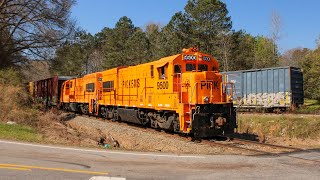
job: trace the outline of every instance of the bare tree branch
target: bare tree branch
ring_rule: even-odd
[[[26,58],[18,58],[22,56],[27,56],[35,58],[46,58],[48,52],[54,52],[50,50],[57,47],[61,44],[61,40],[66,39],[74,29],[74,22],[70,18],[70,10],[73,4],[75,3],[74,0],[0,0],[0,68],[7,66],[9,66],[24,60]]]

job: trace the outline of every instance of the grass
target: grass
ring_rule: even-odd
[[[296,115],[292,114],[282,115],[274,115],[252,114],[238,114],[238,131],[241,133],[248,133],[261,135],[262,134],[268,136],[278,137],[301,138],[308,138],[313,139],[320,138],[320,116],[304,115]]]
[[[27,126],[15,124],[9,125],[11,124],[5,124],[0,122],[0,139],[17,140],[21,141],[34,142],[41,142],[42,136],[39,134],[37,132],[34,128]]]
[[[297,113],[306,113],[310,114],[314,113],[314,114],[318,113],[319,115],[320,111],[320,102],[316,100],[306,99],[304,99],[304,104],[301,108],[297,109]]]

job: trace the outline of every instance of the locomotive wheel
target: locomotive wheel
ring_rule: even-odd
[[[177,119],[173,122],[173,131],[176,132],[180,132],[180,127],[179,118],[175,118]]]
[[[107,118],[107,111],[105,107],[101,107],[100,110],[100,117]]]

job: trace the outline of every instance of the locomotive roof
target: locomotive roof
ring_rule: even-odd
[[[175,55],[174,55],[162,58],[158,60],[151,62],[149,63],[155,64],[157,66],[162,66],[166,64],[167,63],[174,61],[177,57],[181,55],[182,54],[177,54]]]
[[[135,65],[131,66],[122,66],[110,69],[108,69],[109,73],[111,71],[117,71],[123,69],[130,68],[138,66],[150,65],[154,65],[156,67],[161,67],[167,64],[168,63],[175,62],[173,61],[178,60],[177,58],[185,54],[201,54],[209,56],[211,56],[211,55],[200,52],[197,48],[191,47],[193,48],[184,49],[183,48],[182,53],[169,56],[161,58],[160,59],[145,63]],[[218,67],[218,62],[213,56],[214,61],[213,61]]]
[[[58,80],[67,80],[72,79],[77,77],[75,76],[58,76]]]

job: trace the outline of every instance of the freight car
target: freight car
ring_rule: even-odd
[[[60,93],[61,86],[64,81],[74,78],[75,77],[65,76],[54,76],[54,77],[41,80],[29,83],[29,91],[31,95],[37,103],[41,103],[45,107],[50,107],[59,105]]]
[[[199,52],[196,48],[184,49],[182,53],[167,57],[162,58],[159,60],[135,66],[121,67],[85,75],[84,77],[67,80],[61,85],[60,107],[67,110],[90,115],[101,116],[107,119],[118,121],[124,121],[151,127],[168,130],[185,134],[193,134],[194,137],[200,138],[232,133],[237,126],[236,121],[236,113],[232,102],[230,99],[232,95],[232,88],[231,84],[222,82],[222,75],[218,72],[219,68],[217,60],[210,55]]]
[[[234,88],[233,98],[235,106],[241,110],[259,110],[271,112],[280,110],[283,111],[303,105],[304,101],[303,80],[303,76],[302,72],[300,68],[290,67],[277,67],[275,68],[254,69],[250,70],[239,71],[221,72],[224,76],[224,81],[233,82]]]

